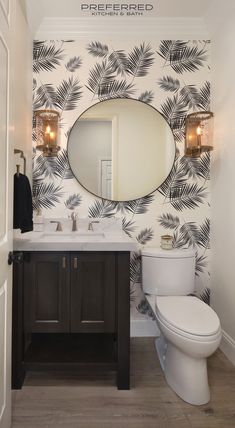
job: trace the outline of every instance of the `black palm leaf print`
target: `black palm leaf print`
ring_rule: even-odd
[[[198,70],[202,67],[207,59],[207,55],[206,50],[197,48],[199,46],[195,46],[191,47],[187,46],[182,49],[173,51],[170,56],[170,60],[169,61],[170,65],[175,72],[179,74],[183,74],[185,72],[194,72]]]
[[[114,69],[112,70],[118,74],[125,75],[128,71],[128,64],[129,66],[128,58],[126,54],[123,50],[117,50],[115,51],[114,51],[110,54],[108,60],[109,58],[110,66]]]
[[[138,100],[144,102],[148,104],[152,103],[152,102],[154,99],[154,95],[153,91],[144,91],[138,98]]]
[[[206,180],[210,178],[210,154],[211,153],[207,152],[203,154],[202,154],[200,158],[193,158],[185,156],[181,156],[180,163],[185,172],[185,174],[188,174],[188,177],[195,179],[196,178],[202,178]]]
[[[67,150],[65,149],[63,149],[58,155],[56,158],[56,167],[55,174],[62,179],[70,179],[74,178],[74,176],[71,170],[68,158]]]
[[[185,241],[184,236],[178,231],[180,230],[176,230],[175,232],[174,230],[173,236],[173,240],[172,242],[173,248],[184,248],[185,246]]]
[[[209,305],[210,305],[210,297],[211,293],[209,288],[207,286],[200,295],[200,299],[205,303]]]
[[[178,228],[180,224],[180,220],[178,216],[175,216],[170,213],[165,213],[167,214],[162,214],[162,215],[158,217],[158,221],[162,227],[163,227],[166,229],[171,229],[173,230]]]
[[[177,120],[183,116],[183,117],[186,115],[187,111],[185,104],[181,97],[178,96],[178,94],[173,96],[173,98],[167,97],[166,101],[161,105],[161,111],[167,122],[169,123],[170,127],[172,127],[175,119],[176,120]]]
[[[170,98],[169,96],[161,106],[160,110],[171,128],[172,132],[176,141],[180,141],[184,138],[185,128],[185,121],[186,115],[188,110],[182,97],[177,94]]]
[[[150,204],[152,203],[154,199],[154,195],[151,194],[141,198],[131,201],[124,202],[123,205],[124,209],[128,212],[132,213],[133,215],[138,214],[143,214],[147,212]]]
[[[210,84],[207,80],[202,88],[200,88],[200,99],[199,108],[206,111],[210,110]]]
[[[41,153],[36,159],[35,166],[37,169],[38,174],[44,178],[44,177],[48,177],[52,179],[56,176],[57,162],[57,157],[44,157]],[[35,179],[35,170],[34,168],[33,175]]]
[[[171,190],[175,188],[183,186],[186,182],[187,181],[187,177],[185,177],[185,172],[180,163],[178,159],[174,164],[172,169],[170,173],[162,185],[158,188],[158,192],[162,194],[165,198],[169,198],[171,193]]]
[[[33,176],[33,186],[35,186],[35,187],[42,183],[43,179],[43,177],[41,173],[41,169],[37,164],[36,166],[35,156],[33,156],[32,168]]]
[[[122,229],[131,239],[132,237],[132,235],[135,229],[134,223],[135,224],[136,223],[130,220],[127,220],[124,216],[122,219]]]
[[[57,47],[53,44],[52,44],[48,46],[46,43],[38,41],[34,41],[33,56],[33,70],[35,73],[39,73],[42,71],[51,71],[60,65],[61,61],[64,57],[63,50],[60,48],[55,48]]]
[[[131,304],[136,301],[138,293],[137,286],[136,288],[135,284],[130,284],[130,302]]]
[[[204,273],[204,271],[207,266],[207,257],[205,255],[201,255],[199,256],[197,252],[196,254],[196,264],[195,268],[196,276],[200,276],[201,273]]]
[[[200,104],[200,94],[195,86],[196,85],[185,85],[180,91],[181,99],[183,104],[189,108],[194,110],[198,108]]]
[[[102,199],[100,200],[95,200],[93,205],[90,207],[89,208],[89,214],[88,216],[92,218],[98,218],[113,217],[115,214],[116,204],[117,206],[116,202],[115,202]]]
[[[139,304],[138,303],[137,309],[141,314],[148,315],[152,320],[156,320],[156,317],[151,307],[146,298],[144,300],[143,298]]]
[[[43,182],[36,184],[34,182],[33,189],[33,209],[35,209],[44,208],[49,209],[55,206],[55,204],[60,202],[60,198],[64,195],[63,194],[61,186],[57,186],[53,183],[41,183]]]
[[[145,46],[145,42],[138,47],[134,47],[133,51],[129,54],[128,59],[128,73],[130,74],[134,77],[142,77],[146,76],[148,72],[150,67],[153,65],[154,61],[154,55],[149,44]]]
[[[199,187],[197,183],[190,184],[186,183],[181,186],[177,187],[173,187],[170,192],[169,201],[174,208],[179,211],[182,211],[186,209],[194,209],[200,206],[198,204],[202,204],[207,195],[205,187]]]
[[[200,158],[199,168],[198,175],[199,176],[204,179],[207,180],[211,179],[210,178],[210,152],[206,152],[202,154]]]
[[[138,252],[134,252],[131,258],[130,263],[130,278],[131,282],[135,284],[137,283],[141,283],[141,256]]]
[[[162,78],[158,80],[158,84],[162,90],[172,92],[177,92],[180,87],[180,82],[179,80],[174,78],[170,76],[163,76]]]
[[[73,194],[69,196],[64,203],[65,207],[70,210],[74,210],[76,208],[81,204],[82,200],[82,199],[81,195],[77,194]]]
[[[186,116],[182,116],[172,120],[171,124],[171,128],[174,138],[175,142],[180,142],[184,141],[185,135],[185,124]],[[177,154],[177,146],[176,148],[176,156]]]
[[[90,70],[90,73],[88,81],[88,85],[86,85],[86,86],[90,91],[94,93],[94,96],[98,92],[100,87],[107,85],[110,81],[114,80],[113,68],[107,63],[108,62],[103,60],[101,64],[97,63],[95,64],[94,68]]]
[[[152,240],[154,236],[154,232],[152,228],[145,228],[139,233],[136,239],[140,244],[144,245],[148,242]]]
[[[34,92],[37,86],[37,81],[34,77],[33,80],[32,89]]]
[[[179,51],[178,52],[182,50],[186,47],[188,42],[183,41],[179,40],[164,40],[162,41],[161,41],[158,54],[165,60],[165,64],[170,61],[171,56],[175,51]]]
[[[210,222],[209,218],[206,218],[202,225],[200,226],[199,233],[198,245],[206,249],[209,249],[210,247]]]
[[[81,98],[82,94],[81,90],[80,92],[81,87],[77,78],[74,79],[73,76],[68,79],[68,81],[64,80],[62,82],[58,88],[57,89],[57,97],[56,101],[55,106],[63,111],[66,111],[73,110],[77,107],[77,103],[80,98]]]
[[[116,81],[118,80],[112,80],[106,84],[102,84],[98,89],[98,97],[100,101],[116,98],[130,98],[134,93],[135,92],[134,85],[130,83],[127,83],[126,80]]]
[[[52,107],[53,109],[56,104],[57,98],[57,94],[55,89],[52,84],[43,84],[35,90],[33,96],[33,109],[36,110],[42,108],[42,107],[51,109]]]
[[[82,64],[82,60],[81,57],[77,56],[72,57],[68,62],[67,62],[65,66],[67,70],[73,73],[74,72],[79,68],[80,68]]]
[[[99,42],[91,42],[87,47],[88,53],[95,57],[106,57],[109,51],[108,46]]]
[[[185,172],[186,175],[187,173],[189,177],[194,179],[199,176],[200,176],[200,158],[195,158],[186,156],[182,156],[180,160],[180,164],[181,164]]]
[[[199,231],[197,225],[194,223],[196,222],[185,222],[181,227],[179,231],[180,235],[180,239],[186,243],[183,245],[191,246],[195,247],[197,245],[199,238]]]

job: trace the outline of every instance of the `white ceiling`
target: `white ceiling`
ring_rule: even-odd
[[[80,7],[81,9],[81,3],[107,3],[105,0],[101,1],[93,0],[95,1],[73,0],[20,0],[25,3],[29,18],[34,18],[34,16],[38,14],[43,17],[81,17]],[[148,2],[141,0],[137,3],[149,3],[155,6],[157,17],[166,17],[170,18],[179,17],[204,17],[208,8],[213,2],[213,0],[151,0]],[[125,3],[125,1],[119,1],[114,2],[117,3]],[[135,0],[130,2],[135,4]],[[110,4],[113,1],[109,1]]]
[[[143,27],[142,31],[151,26],[156,28],[160,25],[163,29],[165,24],[170,29],[172,24],[178,26],[177,29],[185,25],[186,31],[195,24],[196,33],[201,29],[205,31],[205,21],[208,25],[208,16],[211,17],[216,13],[219,17],[225,13],[229,16],[235,7],[235,0],[136,0],[126,0],[126,3],[149,3],[154,5],[155,13],[154,17],[138,17],[124,18],[120,17],[114,18],[106,17],[104,18],[99,16],[93,17],[84,16],[81,12],[81,3],[125,3],[125,0],[41,0],[19,0],[25,13],[27,21],[34,35],[41,32],[48,31],[51,27],[55,28],[57,25],[57,32],[59,35],[59,30],[63,31],[63,26],[68,33],[69,24],[76,26],[78,32],[78,26],[83,32],[82,28],[93,28],[93,25],[97,30],[103,31],[104,26],[112,27],[111,21],[114,21],[114,28],[117,24],[120,33],[120,28],[124,33],[129,24],[124,23],[131,20],[131,26],[135,25],[138,28]]]

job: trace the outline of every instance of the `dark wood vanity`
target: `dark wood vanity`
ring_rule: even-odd
[[[13,305],[12,384],[13,388],[21,388],[27,370],[72,368],[77,371],[83,367],[87,369],[95,366],[115,370],[117,378],[116,382],[118,389],[129,389],[130,341],[130,286],[129,265],[130,255],[129,251],[57,251],[23,251],[20,263],[14,263],[13,273]]]

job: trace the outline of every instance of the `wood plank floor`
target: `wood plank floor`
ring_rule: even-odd
[[[115,386],[115,373],[104,373],[99,375],[89,374],[77,375],[73,373],[29,373],[21,391],[13,391],[13,428],[171,428],[235,428],[235,368],[219,350],[209,360],[209,377],[212,398],[209,404],[201,406],[192,406],[182,401],[167,385],[162,374],[154,348],[154,338],[133,338],[131,342],[131,391],[118,391]]]

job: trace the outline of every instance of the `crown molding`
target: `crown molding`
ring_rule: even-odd
[[[33,32],[33,37],[37,39],[57,39],[70,38],[68,39],[99,37],[111,38],[130,40],[138,38],[149,37],[168,39],[208,39],[209,34],[203,18],[139,18],[135,17],[129,18],[107,18],[94,17],[92,18],[44,18],[37,30]]]

